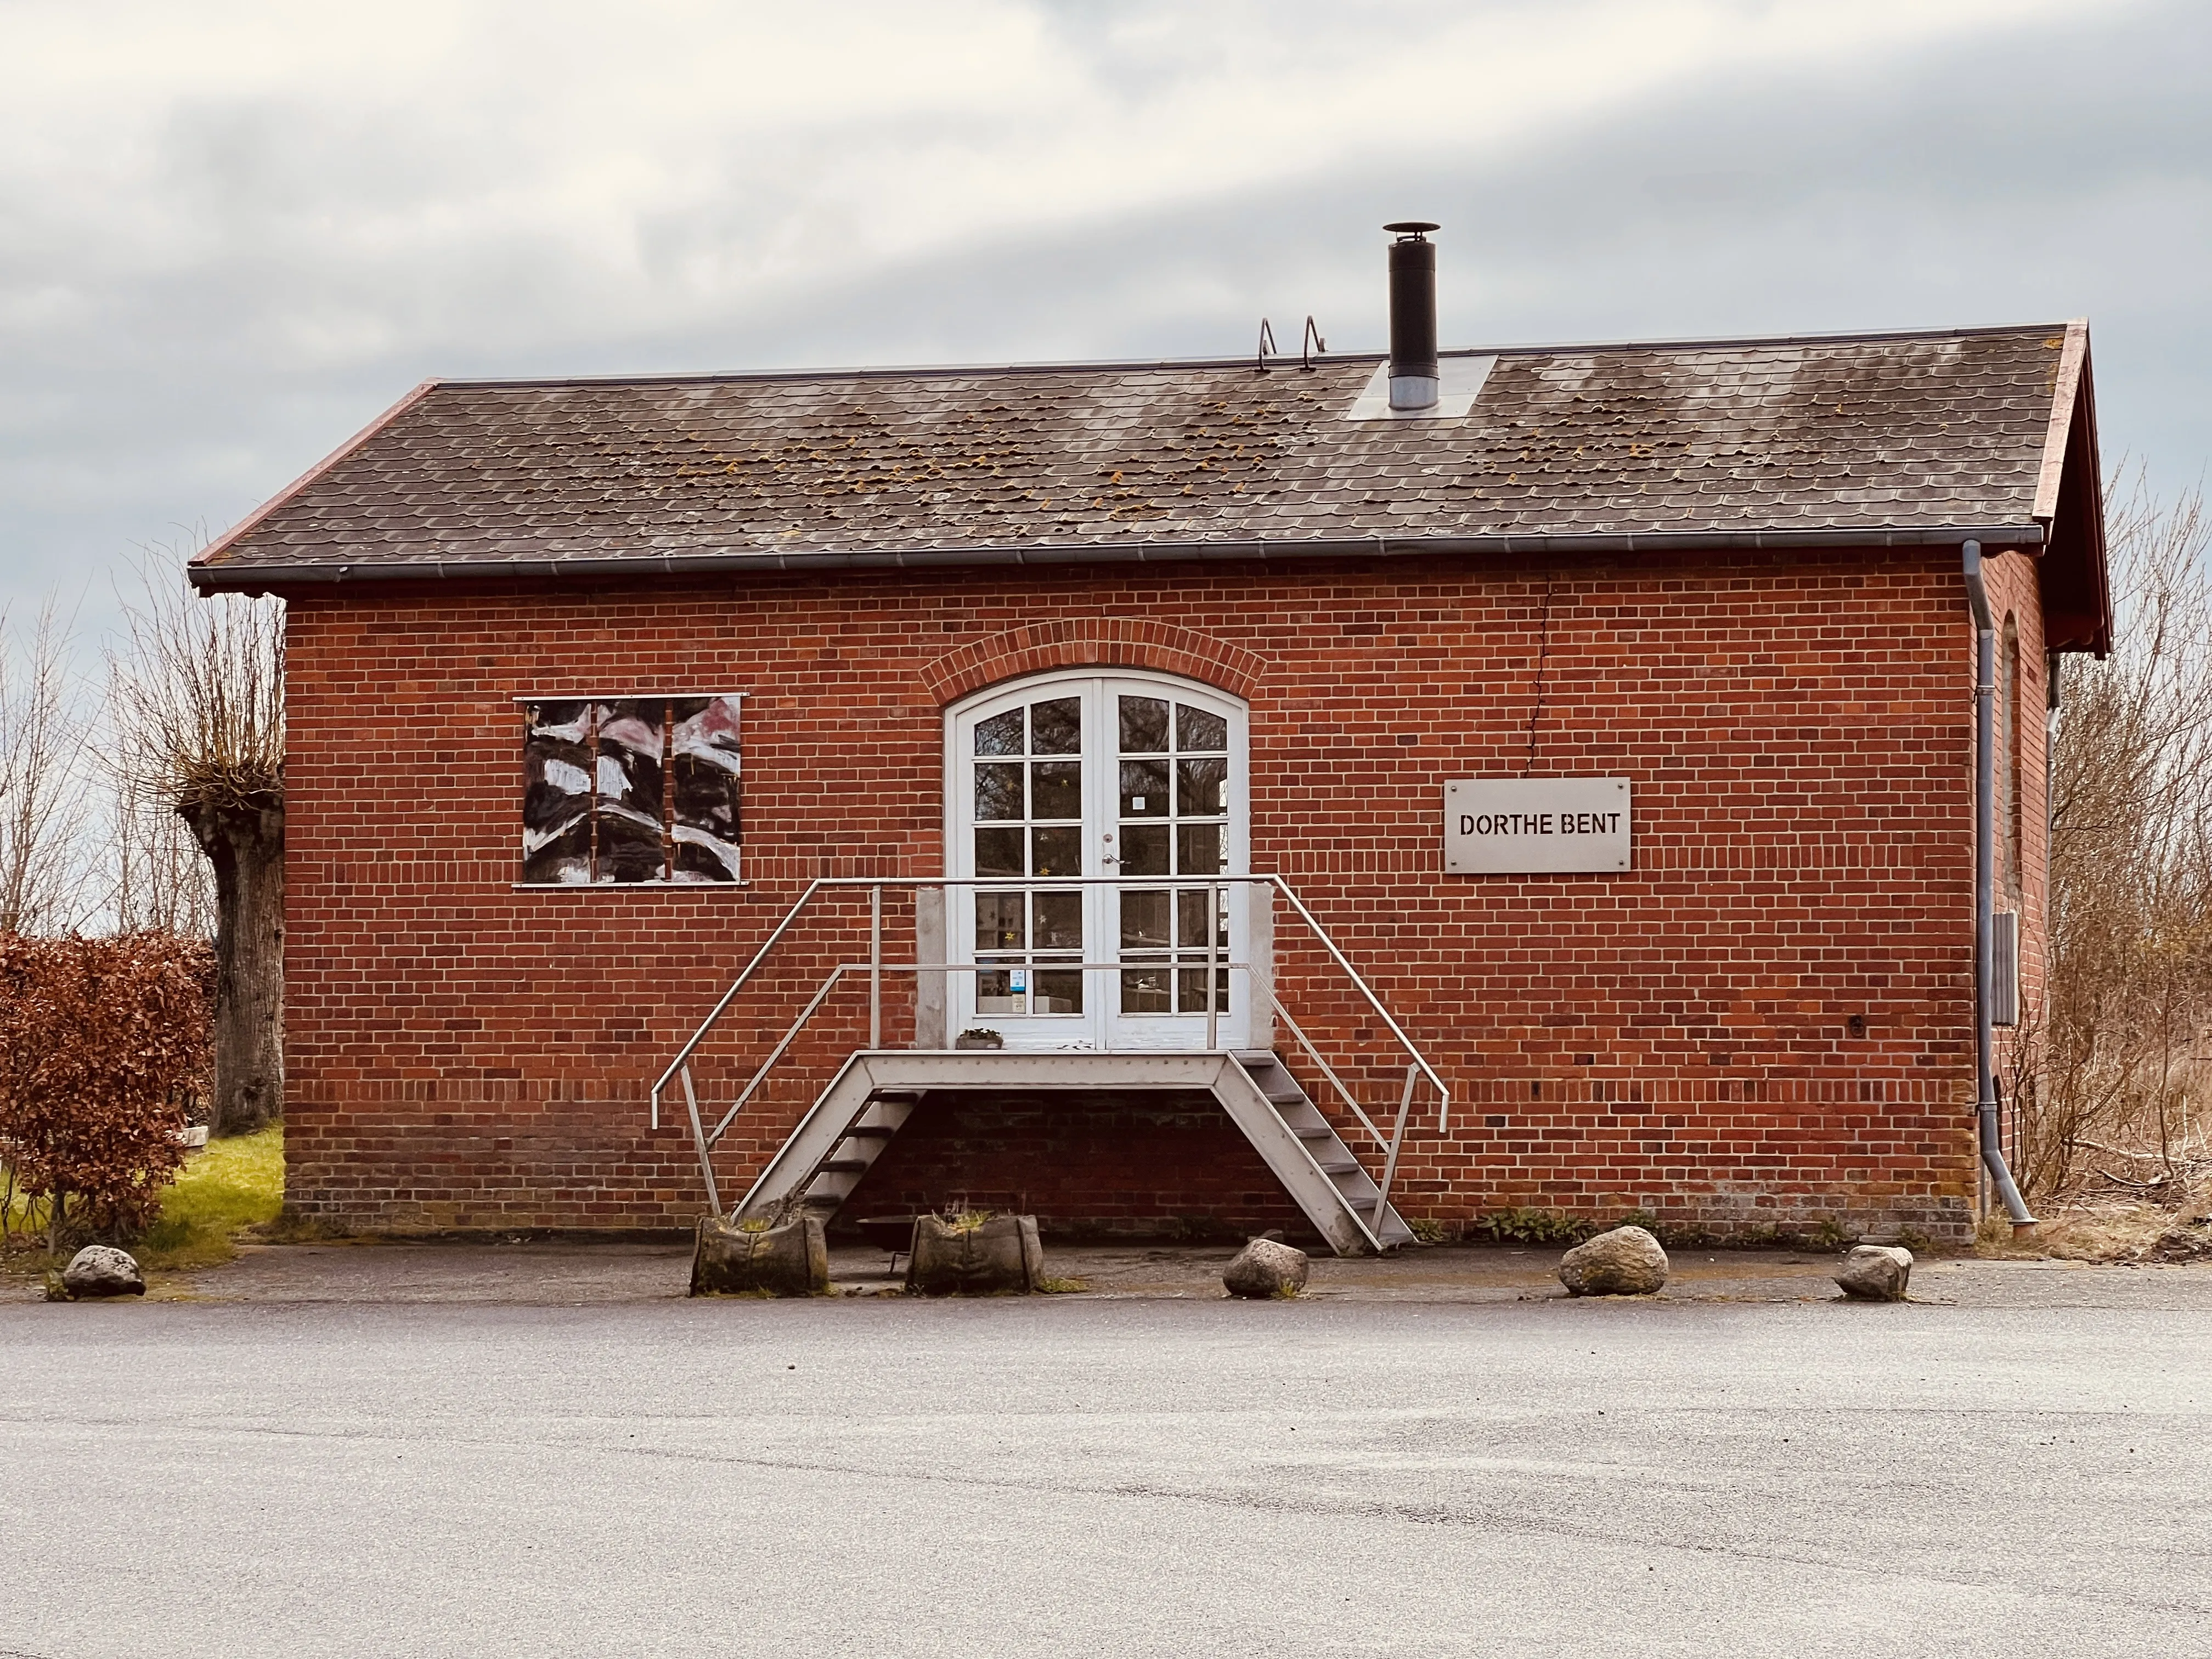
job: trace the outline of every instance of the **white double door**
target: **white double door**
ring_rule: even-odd
[[[1206,1047],[1210,959],[1216,1047],[1240,1047],[1249,1027],[1250,975],[1227,964],[1246,961],[1249,901],[1244,887],[1217,880],[1248,870],[1247,715],[1237,701],[1169,677],[1119,675],[1044,678],[991,694],[953,711],[947,732],[951,876],[960,881],[1019,884],[951,888],[947,908],[949,959],[975,967],[954,975],[949,1001],[958,1029],[988,1028],[1020,1048],[1186,1049]],[[1105,877],[1115,884],[1055,885]]]

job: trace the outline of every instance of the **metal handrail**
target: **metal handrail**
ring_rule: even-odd
[[[1439,1094],[1439,1133],[1448,1128],[1449,1090],[1443,1080],[1305,903],[1279,875],[1220,875],[1200,882],[1169,877],[1056,878],[969,878],[826,877],[813,878],[652,1087],[656,1127],[660,1095],[816,895],[824,889],[854,888],[971,889],[988,890],[1107,886],[1146,888],[1246,885],[1267,886],[1281,893],[1364,999],[1370,1008]],[[970,964],[947,963],[936,966],[956,969]]]
[[[710,1152],[845,975],[866,972],[870,984],[870,1047],[882,1046],[882,976],[887,973],[969,973],[994,970],[1004,964],[988,963],[889,963],[883,960],[883,892],[888,888],[993,890],[1103,886],[1206,888],[1209,917],[1218,913],[1220,890],[1229,885],[1263,886],[1281,893],[1410,1059],[1393,1130],[1386,1136],[1282,1002],[1270,974],[1251,963],[1222,961],[1218,928],[1208,926],[1206,1048],[1217,1048],[1218,1007],[1217,987],[1221,972],[1243,972],[1386,1157],[1371,1224],[1378,1228],[1395,1175],[1418,1080],[1425,1075],[1438,1093],[1437,1132],[1449,1129],[1449,1089],[1309,908],[1279,875],[1219,876],[1200,882],[1168,877],[1046,878],[947,878],[827,877],[813,878],[651,1087],[651,1125],[659,1127],[661,1097],[671,1082],[680,1079],[710,1203],[720,1209]],[[836,963],[710,1133],[703,1127],[689,1061],[753,975],[822,890],[870,888],[869,960]],[[1052,961],[1054,971],[1122,971],[1135,967],[1192,968],[1170,950],[1162,963],[1123,958],[1104,963]]]
[[[828,998],[838,981],[849,974],[868,973],[873,991],[883,973],[966,973],[992,971],[1000,964],[947,963],[909,963],[872,961],[835,964],[814,994],[708,1138],[709,1145],[718,1142],[746,1101]],[[1124,959],[1108,962],[1050,961],[1048,971],[1121,971],[1156,966],[1189,969],[1189,963],[1152,963]],[[872,1010],[871,1049],[881,1048],[879,1008]],[[1252,972],[1249,964],[1230,962],[1218,963],[1216,970]],[[680,1074],[689,1088],[689,1064],[680,1066]]]

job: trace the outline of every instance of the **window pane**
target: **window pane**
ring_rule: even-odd
[[[1085,976],[1080,971],[1035,971],[1031,1012],[1041,1014],[1079,1014],[1083,1009],[1083,983]]]
[[[1036,703],[1031,706],[1031,754],[1080,754],[1080,701],[1075,697]]]
[[[589,795],[592,785],[591,714],[588,704],[580,701],[536,704],[526,710],[522,878],[525,882],[582,884],[590,880],[591,849]]]
[[[656,817],[659,797],[665,705],[661,700],[625,700],[601,706],[596,736],[603,775],[611,774],[623,803]]]
[[[976,913],[975,948],[979,954],[1024,950],[1026,943],[1024,929],[1024,896],[1018,892],[985,892],[975,895]]]
[[[1080,952],[1083,948],[1083,902],[1080,892],[1035,893],[1032,896],[1033,948],[1041,951],[1068,951]]]
[[[1180,702],[1176,707],[1177,748],[1180,752],[1224,753],[1227,747],[1227,722],[1224,716]]]
[[[1030,874],[1041,876],[1080,877],[1082,831],[1079,826],[1033,829],[1030,832],[1032,857]]]
[[[1166,1013],[1170,1012],[1169,991],[1170,972],[1164,966],[1133,971],[1124,970],[1121,975],[1121,1008],[1125,1014]]]
[[[1226,758],[1183,759],[1176,762],[1178,789],[1177,814],[1194,817],[1216,816],[1223,814],[1226,763]]]
[[[521,880],[526,883],[585,884],[590,878],[591,824],[587,815],[580,805],[572,815],[542,828],[525,827]]]
[[[980,877],[1011,877],[1024,875],[1023,852],[1024,831],[1020,829],[978,829],[975,832],[975,873]]]
[[[669,706],[671,778],[674,880],[733,882],[738,878],[741,836],[739,728],[741,699],[733,696],[673,699]]]
[[[1016,708],[978,722],[975,730],[975,753],[979,756],[1020,756],[1024,751],[1024,710]]]
[[[598,882],[620,884],[661,881],[665,874],[665,849],[660,823],[623,807],[602,803],[599,814],[599,845],[596,866]]]
[[[1176,973],[1179,1012],[1202,1013],[1206,1012],[1205,984],[1207,976],[1204,966],[1194,970],[1186,969]],[[1215,1006],[1218,1011],[1226,1012],[1229,1006],[1227,994],[1227,970],[1217,970]]]
[[[1177,873],[1206,875],[1218,873],[1224,868],[1223,855],[1223,825],[1217,823],[1184,823],[1176,825]]]
[[[1081,794],[1081,763],[1057,761],[1031,763],[1031,801],[1030,816],[1036,819],[1079,819],[1082,814]]]
[[[1194,950],[1203,951],[1207,948],[1206,918],[1208,894],[1203,890],[1183,890],[1176,894],[1177,945],[1186,951]],[[1225,894],[1215,898],[1215,934],[1218,948],[1225,952],[1227,945]]]
[[[1012,990],[1013,973],[1008,970],[988,970],[977,973],[977,1011],[979,1014],[1006,1014],[1024,1012],[1025,998]]]
[[[978,763],[975,769],[975,816],[980,821],[1017,820],[1024,818],[1023,776],[1024,768],[1018,763]]]
[[[625,884],[660,881],[666,873],[666,850],[662,830],[664,701],[626,699],[595,706],[595,772],[599,805],[594,878],[600,884]]]
[[[1171,943],[1167,934],[1170,915],[1170,895],[1164,891],[1122,891],[1120,895],[1120,949],[1126,953],[1167,951]]]
[[[1122,760],[1120,763],[1121,816],[1125,817],[1168,816],[1170,810],[1168,793],[1168,762]]]
[[[605,883],[635,883],[639,880],[660,880],[668,870],[668,856],[661,836],[661,701],[626,699],[617,703],[599,703],[592,708],[592,765],[599,796],[599,842],[591,862],[592,879]]]
[[[1121,752],[1139,754],[1165,752],[1169,746],[1167,738],[1169,703],[1163,699],[1123,696],[1119,699]]]
[[[1168,873],[1168,830],[1166,825],[1124,824],[1121,832],[1121,874],[1127,876],[1164,875]]]

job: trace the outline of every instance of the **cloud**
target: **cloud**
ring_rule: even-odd
[[[2188,391],[2212,352],[2191,288],[2208,252],[2207,28],[2192,4],[1864,0],[1850,6],[1696,0],[1487,5],[945,3],[740,8],[641,4],[0,7],[0,584],[18,595],[101,568],[134,541],[231,521],[425,375],[1235,352],[1249,349],[1263,311],[1287,339],[1309,310],[1346,347],[1381,339],[1380,222],[1412,212],[1443,220],[1446,331],[1464,343],[2094,316],[2107,445],[2145,453],[2169,477],[2202,466],[2212,431]]]

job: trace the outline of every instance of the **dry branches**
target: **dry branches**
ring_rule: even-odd
[[[82,798],[80,759],[85,729],[70,691],[68,628],[49,598],[25,637],[0,617],[0,936],[50,932],[75,923],[85,882],[76,806]]]
[[[2212,1022],[2212,586],[2201,495],[2160,503],[2137,480],[2108,523],[2120,628],[2109,660],[2069,665],[2052,769],[2051,974],[2044,1006],[2018,1036],[2014,1083],[2023,1104],[2018,1174],[2039,1195],[2064,1198],[2097,1187],[2179,1193],[2208,1146],[2202,1122],[2206,1077],[2198,1060],[2200,1036]]]
[[[109,657],[112,707],[118,735],[117,766],[122,779],[146,798],[164,799],[188,818],[196,809],[259,808],[282,799],[284,752],[284,617],[282,602],[231,595],[195,599],[185,584],[181,561],[169,550],[155,549],[139,566],[144,598],[128,607],[128,648]]]

